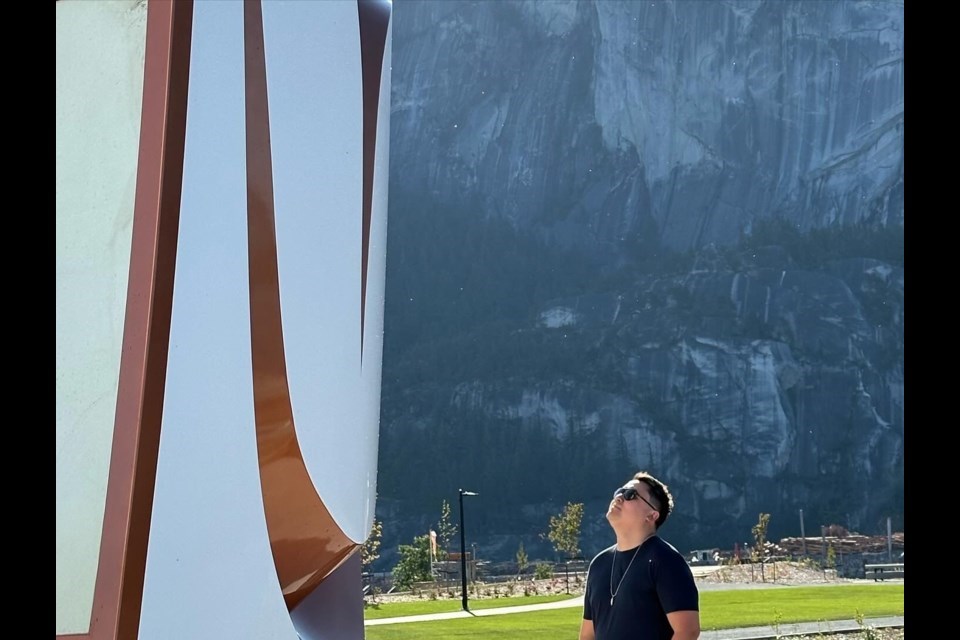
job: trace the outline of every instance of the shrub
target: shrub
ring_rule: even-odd
[[[553,575],[553,568],[550,564],[545,562],[541,562],[536,564],[534,575],[536,579],[550,579]]]

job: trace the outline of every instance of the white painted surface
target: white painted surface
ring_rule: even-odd
[[[358,478],[363,512],[357,516],[362,524],[362,531],[356,539],[359,543],[367,540],[375,515],[378,460],[378,449],[382,376],[382,361],[388,209],[389,159],[392,45],[392,18],[387,33],[381,81],[374,182],[366,300],[366,323],[361,374],[366,402],[362,403],[362,423],[365,427],[364,438],[367,456],[362,478]],[[347,532],[352,536],[355,530]]]
[[[99,554],[116,405],[128,277],[141,112],[146,6],[135,1],[87,2],[56,1],[56,504],[56,634],[84,633],[89,629]]]
[[[281,594],[268,537],[261,496],[255,431],[250,346],[247,253],[242,2],[199,2],[195,3],[182,203],[167,378],[154,504],[149,541],[139,640],[222,638],[261,640],[298,638]]]
[[[365,540],[372,524],[376,490],[385,255],[386,203],[390,82],[382,83],[378,146],[379,168],[368,266],[366,340],[361,368],[361,309],[363,134],[362,74],[357,3],[353,0],[306,3],[296,0],[263,4],[282,315],[286,361],[295,424],[303,458],[317,492],[341,529],[356,543]]]
[[[140,628],[141,640],[176,638],[297,638],[278,584],[263,511],[256,446],[250,346],[247,260],[242,3],[204,2],[195,6],[184,182],[165,405]],[[367,339],[363,370],[360,361],[360,278],[362,211],[362,106],[358,15],[355,0],[329,2],[268,2],[263,6],[285,351],[298,438],[317,492],[351,539],[364,541],[372,521],[375,497],[386,230],[386,197],[389,84],[382,89],[378,185],[368,285]]]

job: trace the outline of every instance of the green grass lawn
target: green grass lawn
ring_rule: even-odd
[[[462,607],[461,599],[443,599],[433,600],[426,599],[419,601],[396,603],[384,603],[377,606],[368,606],[365,610],[364,617],[368,620],[385,618],[460,611]],[[469,599],[469,609],[474,610],[545,603],[553,602],[570,599],[570,595],[545,595],[543,596],[525,596],[479,599]]]
[[[701,610],[701,626],[704,630],[733,628],[784,623],[847,619],[854,619],[858,611],[866,617],[904,615],[904,585],[892,585],[845,585],[817,587],[794,587],[775,589],[709,591],[700,594]]]
[[[861,612],[866,618],[903,614],[904,585],[838,585],[838,586],[708,591],[700,593],[701,625],[704,630],[827,620],[854,619]],[[404,639],[437,640],[464,638],[479,640],[486,638],[519,638],[537,640],[552,640],[576,637],[582,615],[580,607],[505,615],[366,627],[365,636],[368,640]],[[459,610],[459,601],[431,601],[422,603],[400,603],[392,605],[388,616],[416,615],[424,613]],[[534,603],[532,596],[471,601],[470,607],[477,610],[483,601],[490,607],[530,604]],[[406,606],[417,606],[416,612],[407,613]]]

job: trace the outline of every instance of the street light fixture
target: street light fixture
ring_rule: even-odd
[[[465,541],[463,506],[463,496],[475,496],[479,495],[478,493],[464,490],[462,488],[458,490],[459,492],[459,506],[460,528],[460,545],[462,592],[462,609],[469,612],[468,605],[466,570]]]

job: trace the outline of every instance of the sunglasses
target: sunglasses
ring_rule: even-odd
[[[637,489],[633,488],[621,487],[614,492],[613,498],[616,498],[621,495],[625,501],[632,501],[638,498],[642,500],[653,509],[659,512],[657,508],[641,495]]]

